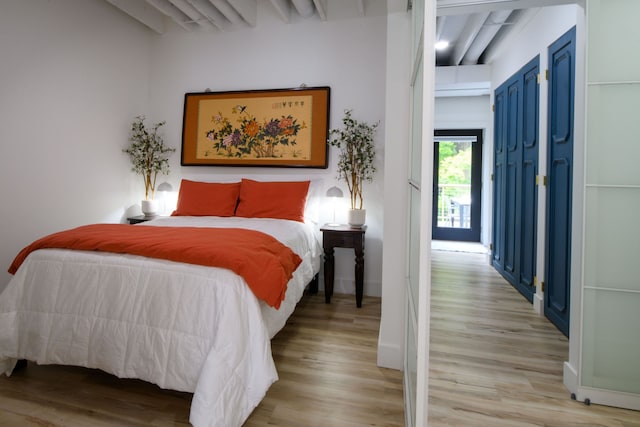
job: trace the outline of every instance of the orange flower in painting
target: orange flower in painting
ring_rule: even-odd
[[[290,127],[290,128],[283,129],[282,132],[281,130],[282,135],[293,135],[294,133],[294,129]]]
[[[249,121],[245,126],[245,134],[246,134],[250,137],[254,137],[259,131],[259,125],[255,122],[257,121]]]

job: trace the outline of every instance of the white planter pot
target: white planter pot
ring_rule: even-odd
[[[157,215],[158,211],[158,202],[155,200],[142,200],[141,203],[141,209],[143,214],[148,218],[154,217]]]
[[[348,209],[348,224],[353,227],[360,228],[365,224],[366,216],[366,209]]]

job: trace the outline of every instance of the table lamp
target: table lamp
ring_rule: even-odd
[[[167,207],[168,204],[167,199],[167,195],[169,192],[173,192],[173,187],[170,183],[165,181],[159,184],[157,188],[157,192],[159,193],[161,205],[161,211],[163,215],[166,215],[168,210]]]
[[[337,225],[336,220],[336,211],[337,199],[343,197],[343,193],[341,189],[335,186],[329,188],[326,193],[326,196],[332,199],[333,211],[333,221],[330,225],[334,226]]]

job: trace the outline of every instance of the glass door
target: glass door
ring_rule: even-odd
[[[436,240],[473,241],[480,242],[481,182],[482,154],[482,129],[472,130],[435,130],[434,137],[433,213],[432,236]]]

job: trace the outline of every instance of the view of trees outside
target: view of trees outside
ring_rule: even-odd
[[[440,140],[438,144],[439,161],[438,168],[438,227],[470,228],[471,176],[471,166],[472,142],[444,141]]]

